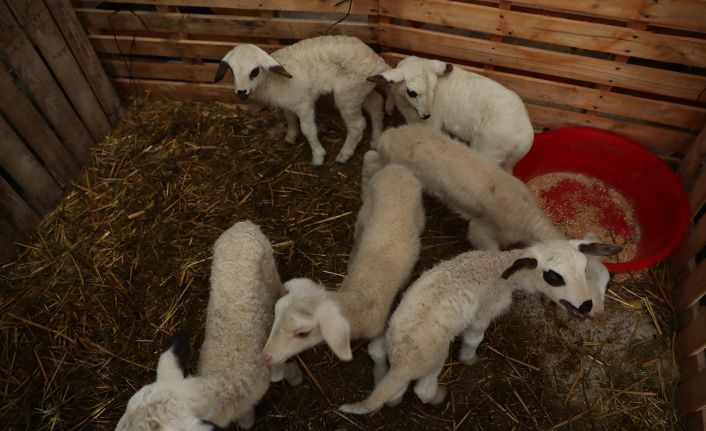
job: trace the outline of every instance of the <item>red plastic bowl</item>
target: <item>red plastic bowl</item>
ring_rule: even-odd
[[[554,172],[568,172],[579,173],[599,180],[616,189],[632,204],[641,233],[636,255],[631,261],[605,264],[609,271],[616,272],[630,271],[652,265],[667,258],[682,241],[688,228],[690,215],[687,196],[680,181],[668,166],[657,156],[635,142],[614,133],[587,127],[560,128],[537,134],[530,152],[515,165],[513,174],[526,183],[534,177]]]

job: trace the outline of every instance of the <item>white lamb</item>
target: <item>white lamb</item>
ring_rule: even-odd
[[[306,349],[325,341],[341,360],[351,360],[350,339],[374,339],[382,335],[395,296],[409,279],[420,250],[420,237],[425,222],[420,183],[404,166],[389,164],[375,174],[382,165],[376,153],[370,150],[365,156],[363,172],[363,203],[358,215],[355,234],[356,242],[350,258],[347,275],[338,291],[327,291],[319,284],[306,278],[292,279],[284,284],[289,293],[277,302],[275,309],[275,322],[263,353],[270,364],[278,364]],[[370,344],[369,353],[375,363],[375,374],[379,377],[385,370],[385,355],[381,340],[373,340]]]
[[[390,369],[367,399],[355,404],[347,404],[340,407],[340,411],[357,414],[364,414],[377,410],[386,402],[394,404],[400,401],[409,383],[416,380],[414,391],[424,403],[440,403],[445,397],[446,389],[437,380],[448,354],[450,340],[462,333],[463,341],[459,359],[468,366],[476,361],[476,351],[489,324],[510,306],[514,290],[542,293],[555,302],[563,305],[574,314],[583,317],[603,310],[603,298],[587,278],[587,255],[611,255],[620,251],[620,247],[581,240],[557,240],[536,244],[526,249],[507,251],[470,251],[439,264],[424,273],[407,291],[391,318],[384,339],[389,356]]]
[[[400,61],[396,68],[368,77],[372,82],[392,84],[391,93],[398,108],[408,123],[418,123],[444,131],[469,144],[475,150],[510,172],[515,163],[530,150],[534,137],[533,128],[527,111],[520,97],[515,93],[493,80],[440,61],[411,56]]]
[[[299,134],[298,117],[302,131],[312,149],[312,165],[319,165],[323,163],[326,152],[318,139],[315,121],[315,103],[319,96],[328,93],[333,93],[336,105],[347,128],[347,137],[335,161],[344,163],[351,157],[361,139],[366,123],[360,107],[370,114],[372,126],[371,138],[375,140],[382,130],[383,112],[382,96],[374,90],[375,84],[366,80],[368,76],[386,71],[390,67],[367,45],[355,37],[343,36],[322,36],[303,40],[278,50],[269,55],[263,50],[251,44],[238,45],[224,56],[215,77],[216,82],[223,78],[229,67],[233,71],[235,92],[242,99],[252,98],[260,102],[284,109],[288,129],[285,140],[293,145]]]
[[[529,245],[541,241],[565,238],[563,234],[551,223],[537,204],[532,194],[524,183],[463,144],[437,130],[419,125],[406,125],[401,127],[385,130],[373,145],[385,162],[402,164],[411,170],[420,180],[425,191],[437,197],[464,218],[469,219],[468,240],[476,249],[497,250],[519,244]]]
[[[285,379],[293,385],[302,381],[301,372],[296,365],[289,363],[270,370],[263,360],[261,351],[273,318],[273,304],[281,292],[282,285],[276,268],[272,248],[268,240],[254,223],[247,221],[235,224],[221,235],[215,243],[212,263],[211,284],[204,341],[201,348],[198,371],[195,376],[184,377],[185,358],[178,354],[189,348],[183,342],[170,346],[160,355],[156,381],[143,387],[129,400],[126,411],[118,423],[116,431],[159,430],[208,430],[229,425],[235,419],[241,428],[249,428],[254,422],[254,406],[267,391],[270,381]]]

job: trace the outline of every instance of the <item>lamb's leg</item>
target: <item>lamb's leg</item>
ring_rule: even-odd
[[[355,100],[348,100],[341,97],[336,99],[336,104],[339,109],[342,118],[347,128],[347,134],[344,143],[339,152],[336,161],[340,163],[345,163],[353,154],[362,137],[366,122],[362,114],[360,106]]]
[[[384,104],[382,96],[376,91],[372,90],[363,102],[363,109],[370,115],[371,121],[371,141],[375,141],[382,132],[384,115],[383,110],[383,104]]]
[[[484,338],[484,334],[485,330],[480,330],[470,327],[463,332],[463,343],[459,355],[459,361],[469,366],[475,363],[477,360],[476,352],[477,348]]]
[[[300,130],[299,127],[299,122],[296,114],[288,110],[284,110],[285,119],[287,124],[287,130],[285,140],[287,143],[294,144],[298,138]]]
[[[387,401],[396,397],[400,392],[405,390],[410,380],[406,372],[399,369],[392,369],[380,382],[375,388],[368,398],[360,402],[352,404],[345,404],[339,407],[339,410],[346,413],[359,414],[366,414],[374,411],[378,409]]]
[[[374,367],[373,371],[375,384],[377,385],[387,372],[387,355],[384,335],[374,339],[368,344],[368,352],[374,363]]]
[[[499,251],[499,245],[492,226],[482,219],[478,218],[473,218],[469,221],[467,238],[470,244],[477,249],[484,250]]]
[[[255,413],[254,408],[250,408],[240,416],[236,418],[237,423],[240,428],[246,429],[250,429],[253,425],[255,421]]]
[[[285,363],[285,368],[284,379],[292,386],[297,386],[302,383],[303,379],[303,375],[301,369],[293,362]]]
[[[414,387],[414,391],[423,403],[438,404],[444,400],[446,393],[446,388],[442,385],[438,385],[438,376],[444,367],[439,367],[429,374],[418,380]]]
[[[317,132],[317,128],[315,120],[315,113],[313,105],[300,105],[296,112],[299,119],[301,130],[308,141],[312,151],[312,165],[317,166],[322,165],[326,154],[325,150],[318,139]]]

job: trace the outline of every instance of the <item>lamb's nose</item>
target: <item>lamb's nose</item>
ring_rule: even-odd
[[[431,117],[431,114],[424,114],[426,115],[422,115],[422,119],[427,119]]]
[[[272,359],[273,358],[269,355],[264,355],[263,358],[264,362],[268,364],[271,363]]]
[[[244,100],[248,98],[248,94],[246,90],[237,90],[237,96],[242,100]]]
[[[592,309],[592,300],[587,300],[589,301],[585,301],[578,309],[580,313],[585,314],[589,314]]]

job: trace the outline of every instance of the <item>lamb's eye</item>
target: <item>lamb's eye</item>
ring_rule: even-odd
[[[259,74],[259,67],[256,67],[250,72],[249,76],[251,80],[258,76]]]
[[[413,98],[417,97],[417,93],[415,91],[407,89],[407,93],[409,97]]]
[[[299,338],[307,338],[311,331],[296,331],[294,335]]]
[[[546,282],[552,286],[558,287],[566,284],[562,276],[559,274],[551,270],[543,271],[543,277]]]

